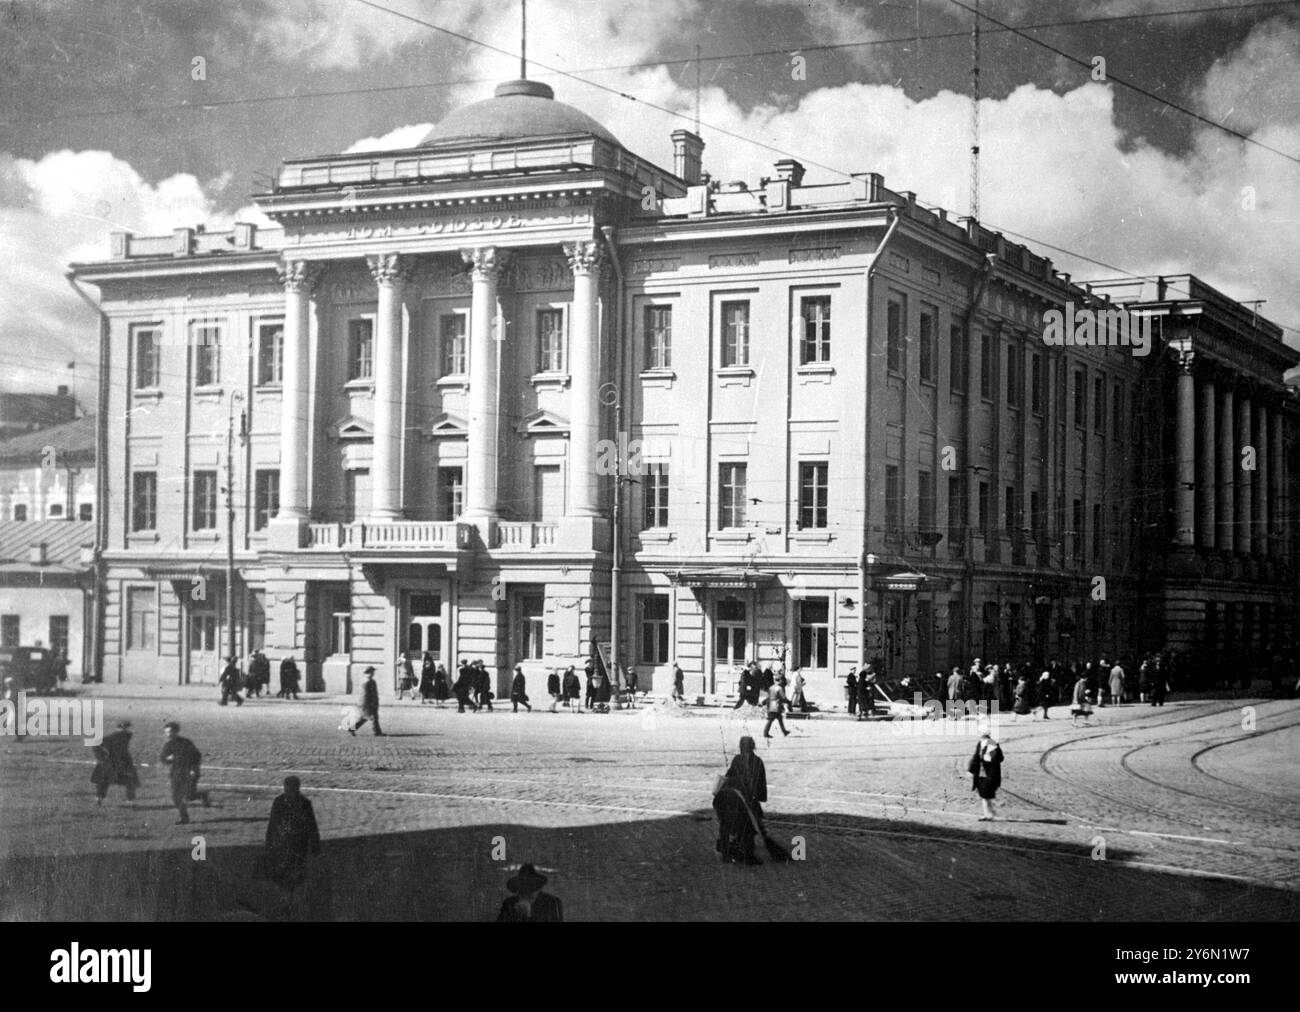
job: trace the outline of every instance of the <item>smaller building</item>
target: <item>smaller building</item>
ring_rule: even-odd
[[[59,385],[55,394],[18,393],[0,392],[0,440],[6,440],[19,435],[49,428],[76,419],[77,407],[75,397],[70,394],[68,386]]]
[[[89,415],[50,427],[31,432],[0,442],[0,521],[71,520],[93,522],[96,513],[95,416]]]
[[[90,631],[93,627],[94,572],[93,567],[94,523],[49,519],[35,522],[0,521],[0,646],[47,646],[68,659],[68,677],[81,678],[89,674],[92,655]]]

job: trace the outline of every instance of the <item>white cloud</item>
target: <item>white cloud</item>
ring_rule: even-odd
[[[344,153],[353,153],[392,150],[416,147],[432,128],[432,122],[399,127],[380,136],[364,138],[353,143],[344,149]]]

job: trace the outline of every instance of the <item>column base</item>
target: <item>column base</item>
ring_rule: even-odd
[[[611,550],[612,542],[610,521],[604,517],[586,516],[566,516],[559,521],[556,533],[556,548],[563,550],[606,552]]]
[[[275,551],[288,551],[301,549],[305,546],[308,521],[304,518],[277,516],[268,522],[268,547]]]

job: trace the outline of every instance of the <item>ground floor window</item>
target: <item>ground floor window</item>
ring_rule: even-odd
[[[667,663],[669,658],[670,627],[669,620],[669,597],[665,595],[642,595],[639,600],[640,616],[640,662],[649,664],[662,665]]]
[[[544,656],[544,634],[545,630],[544,613],[545,600],[543,593],[526,593],[520,596],[519,654],[520,660],[542,660]]]
[[[69,648],[69,635],[70,621],[68,615],[52,615],[49,619],[49,632],[50,646],[55,655],[64,657],[68,656]]]
[[[155,650],[157,642],[157,596],[154,587],[129,587],[127,591],[127,636],[126,649],[131,650]]]
[[[347,655],[351,653],[351,608],[350,597],[347,591],[333,591],[331,599],[330,655]]]
[[[265,611],[265,591],[259,589],[249,591],[248,608],[248,651],[264,650],[266,622]]]
[[[715,613],[715,663],[719,665],[738,665],[744,663],[747,641],[747,619],[745,602],[732,599],[717,602]]]
[[[826,669],[829,665],[829,601],[825,598],[813,598],[798,602],[799,644],[797,662],[800,669]]]
[[[10,647],[20,645],[20,616],[8,614],[0,617],[0,646]]]

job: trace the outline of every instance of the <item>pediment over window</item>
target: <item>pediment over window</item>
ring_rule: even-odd
[[[436,417],[431,424],[430,433],[432,437],[446,436],[455,437],[467,437],[468,432],[467,421],[459,415],[444,412]]]
[[[536,436],[561,434],[566,435],[570,432],[570,425],[568,420],[550,411],[540,410],[524,418],[518,425],[516,429],[518,434],[526,436]]]
[[[373,438],[373,424],[368,420],[354,416],[350,416],[335,423],[334,428],[336,436],[339,440],[368,440]]]

